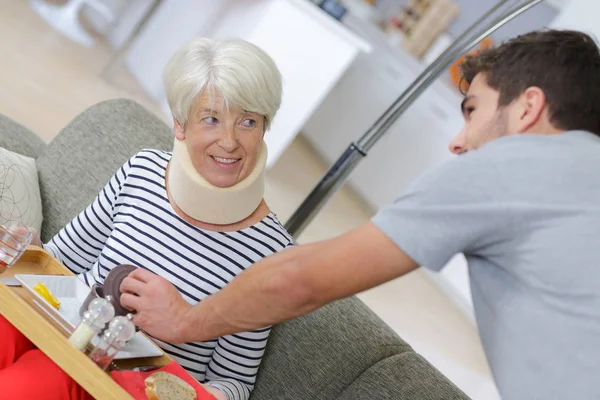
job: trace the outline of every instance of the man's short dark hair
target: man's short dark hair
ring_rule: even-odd
[[[488,85],[499,92],[499,107],[508,105],[522,94],[529,87],[538,87],[544,92],[548,106],[550,122],[559,130],[587,130],[600,136],[600,52],[596,43],[590,36],[581,32],[564,30],[546,30],[528,33],[506,42],[498,47],[483,50],[474,56],[468,56],[461,65],[462,78],[469,85],[477,74],[483,74]]]

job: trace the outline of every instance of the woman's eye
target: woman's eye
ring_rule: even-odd
[[[219,122],[218,121],[215,117],[207,117],[202,120],[205,123],[209,125],[215,125]]]
[[[242,125],[246,127],[253,128],[256,126],[256,121],[253,119],[245,119],[242,124]]]
[[[467,116],[469,116],[475,111],[475,107],[468,107],[467,106],[466,111]]]

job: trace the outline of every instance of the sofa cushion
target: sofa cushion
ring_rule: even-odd
[[[171,150],[173,143],[172,129],[160,119],[135,102],[128,100],[110,100],[95,105],[84,111],[68,124],[48,146],[44,153],[37,160],[43,208],[45,218],[41,233],[42,241],[47,241],[92,202],[95,197],[114,173],[132,156],[141,149],[148,148]]]
[[[6,225],[10,223],[17,223],[24,226],[32,227],[39,231],[42,224],[42,208],[35,159],[15,153],[0,147],[0,224]]]
[[[392,355],[404,352],[412,352],[410,346],[403,341],[380,319],[357,298],[352,297],[326,306],[304,317],[279,325],[273,329],[261,367],[252,400],[283,399],[334,399],[350,384],[372,365]]]
[[[33,158],[39,157],[45,149],[46,145],[38,136],[26,128],[6,116],[0,115],[0,147],[4,148],[17,153]]]
[[[401,400],[469,400],[468,396],[462,392],[442,374],[417,353],[411,352],[406,352],[392,356],[380,361],[367,370],[338,397],[339,400],[388,399]]]

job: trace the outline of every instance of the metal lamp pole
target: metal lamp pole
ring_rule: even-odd
[[[449,65],[486,37],[517,16],[543,1],[539,0],[516,1],[503,0],[493,7],[460,36],[429,66],[418,77],[384,113],[358,141],[351,143],[348,147],[312,190],[286,223],[285,227],[292,236],[297,237],[312,220],[331,197],[334,193],[338,191],[362,159],[367,156],[368,152],[396,121]]]

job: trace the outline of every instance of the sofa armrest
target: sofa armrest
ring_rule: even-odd
[[[23,126],[6,116],[0,115],[0,147],[4,148],[8,150],[34,159],[39,157],[46,147],[46,144],[35,134]]]
[[[386,358],[375,364],[354,381],[338,398],[338,400],[389,399],[402,400],[469,400],[467,396],[421,356],[413,352],[406,352]]]
[[[250,399],[254,400],[288,399],[303,400],[334,399],[373,365],[395,354],[413,351],[411,347],[405,342],[361,301],[354,296],[325,306],[307,315],[280,325],[274,328],[268,343],[266,352],[260,367],[256,387]]]

